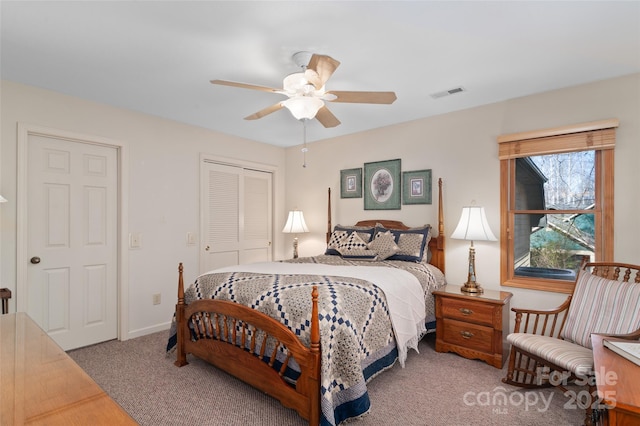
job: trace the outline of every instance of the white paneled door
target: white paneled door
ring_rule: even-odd
[[[272,260],[272,173],[245,168],[203,161],[201,165],[201,233],[202,248],[200,265],[201,273],[221,267]]]
[[[27,313],[65,350],[80,347],[116,338],[118,321],[118,274],[117,246],[118,224],[118,158],[116,148],[40,135],[29,135],[28,141],[27,204],[27,262],[29,262],[27,276]]]

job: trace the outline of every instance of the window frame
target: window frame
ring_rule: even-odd
[[[594,214],[596,239],[594,256],[596,261],[613,261],[614,229],[614,163],[615,131],[619,124],[617,119],[605,120],[542,130],[503,135],[498,137],[500,168],[500,244],[501,252],[500,280],[502,286],[532,289],[564,293],[572,293],[575,282],[571,281],[518,276],[514,276],[514,239],[512,233],[516,214],[546,212],[535,210],[515,210],[515,180],[516,158],[591,150],[595,151],[596,180],[595,185],[595,208],[589,212]]]

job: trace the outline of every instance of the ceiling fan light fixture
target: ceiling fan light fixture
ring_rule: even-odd
[[[284,95],[289,98],[279,102],[246,117],[245,120],[255,120],[275,112],[286,107],[298,121],[316,119],[324,128],[332,128],[341,124],[335,115],[325,106],[325,102],[376,104],[392,104],[397,98],[394,92],[348,91],[326,91],[325,84],[341,63],[327,55],[317,54],[312,54],[308,52],[297,52],[293,57],[294,62],[298,65],[301,71],[286,76],[283,80],[282,89],[252,84],[221,80],[211,80],[212,84],[236,87]]]
[[[288,109],[297,120],[306,119],[313,119],[316,115],[319,109],[324,106],[324,102],[320,98],[309,96],[294,96],[282,102],[281,104]]]
[[[292,93],[296,93],[304,87],[310,83],[306,77],[304,72],[299,72],[297,73],[290,74],[284,78],[283,83],[283,88],[285,92]]]

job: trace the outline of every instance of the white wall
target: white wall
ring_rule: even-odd
[[[485,207],[491,229],[499,237],[500,225],[499,201],[500,197],[497,137],[502,134],[542,129],[611,118],[621,120],[617,135],[615,162],[615,257],[617,261],[640,264],[640,223],[637,212],[640,208],[640,166],[640,73],[619,78],[521,98],[397,125],[349,136],[316,142],[309,145],[307,169],[300,168],[300,146],[287,149],[287,175],[286,198],[290,208],[295,203],[304,213],[312,233],[300,237],[300,255],[310,255],[322,250],[326,231],[326,190],[332,188],[333,224],[351,224],[360,219],[380,218],[399,219],[411,226],[437,222],[436,204],[402,206],[401,210],[364,211],[363,199],[340,199],[340,169],[360,167],[366,162],[401,158],[403,171],[432,169],[434,202],[437,192],[436,180],[440,177],[444,180],[444,203],[446,246],[446,275],[449,283],[460,284],[466,281],[468,242],[448,238],[457,224],[462,207],[474,200]],[[504,287],[499,284],[500,242],[476,242],[476,265],[479,282],[487,289],[511,291],[514,295],[510,305],[545,308],[556,306],[567,297],[561,294]],[[447,102],[445,98],[432,102]]]
[[[14,294],[10,304],[10,311],[15,313],[16,292],[16,169],[17,123],[21,122],[66,131],[116,140],[128,146],[129,197],[128,202],[128,232],[141,232],[143,244],[141,248],[128,250],[129,270],[129,299],[128,324],[129,336],[136,336],[167,327],[173,313],[177,295],[177,264],[184,261],[186,283],[193,281],[198,271],[198,246],[186,246],[186,232],[199,232],[199,157],[201,153],[230,158],[236,158],[277,167],[274,182],[276,196],[274,212],[274,230],[281,229],[285,221],[284,200],[284,149],[146,115],[103,105],[7,81],[1,81],[1,132],[0,193],[10,201],[0,206],[1,257],[0,286],[10,288]],[[275,258],[284,257],[285,237],[277,230],[274,234]],[[152,305],[152,296],[159,292],[163,302],[159,305]]]
[[[22,122],[122,141],[129,146],[129,231],[143,233],[143,248],[129,251],[129,336],[136,336],[166,327],[175,304],[176,267],[179,260],[185,263],[187,283],[192,281],[197,271],[198,247],[186,247],[186,232],[198,232],[198,159],[200,152],[276,166],[274,223],[275,259],[290,257],[292,236],[279,234],[289,209],[302,209],[312,233],[300,235],[300,255],[322,253],[325,244],[327,187],[332,189],[333,223],[350,224],[359,219],[372,218],[399,219],[410,225],[435,224],[437,187],[433,188],[434,204],[405,206],[399,211],[363,211],[363,199],[339,199],[339,173],[341,169],[360,167],[366,162],[401,158],[403,170],[433,169],[434,183],[440,176],[444,181],[445,234],[449,236],[458,221],[461,207],[473,201],[485,207],[494,233],[499,236],[499,175],[496,137],[502,134],[541,129],[616,117],[621,121],[617,136],[615,190],[615,258],[619,261],[640,264],[640,225],[636,212],[640,211],[640,167],[640,74],[522,98],[309,144],[307,168],[303,168],[300,147],[283,149],[47,91],[6,81],[1,82],[0,193],[10,201],[0,206],[0,285],[14,290],[16,273],[16,123]],[[499,243],[479,242],[476,246],[478,280],[485,288],[511,291],[514,295],[511,306],[554,307],[566,297],[560,294],[499,287]],[[446,273],[449,282],[459,284],[466,280],[468,243],[447,238]],[[162,304],[154,307],[150,296],[155,293],[162,293]],[[11,302],[11,310],[15,311],[15,297]],[[445,98],[433,102],[447,102]]]

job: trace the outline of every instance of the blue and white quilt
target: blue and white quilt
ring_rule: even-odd
[[[306,347],[310,342],[309,315],[311,308],[311,288],[318,285],[321,346],[321,424],[336,425],[347,419],[361,416],[369,410],[370,404],[366,384],[376,374],[392,366],[398,358],[403,366],[408,348],[417,349],[418,340],[433,327],[428,324],[435,320],[432,292],[444,285],[444,276],[437,268],[426,264],[401,261],[383,261],[379,262],[347,260],[337,256],[324,255],[293,260],[288,263],[276,262],[229,267],[203,274],[185,292],[185,303],[204,298],[229,300],[249,306],[277,319],[297,334]],[[167,350],[171,350],[175,344],[175,324],[172,328]]]

